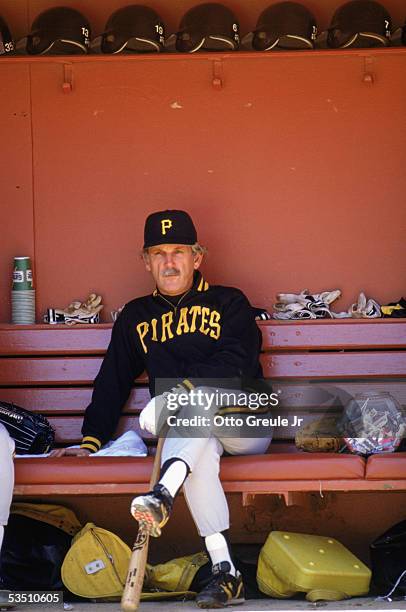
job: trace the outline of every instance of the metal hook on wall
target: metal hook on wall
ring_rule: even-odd
[[[217,90],[221,90],[223,86],[223,63],[221,59],[217,59],[213,61],[213,75],[212,84],[214,89]]]
[[[73,69],[72,64],[68,64],[64,63],[63,66],[63,76],[62,89],[64,93],[71,93],[73,90]]]
[[[364,59],[364,64],[363,77],[362,79],[365,84],[371,85],[373,84],[375,80],[375,76],[373,68],[374,62],[374,60],[372,56],[365,56]]]

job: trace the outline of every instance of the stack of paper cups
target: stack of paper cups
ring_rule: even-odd
[[[12,309],[12,322],[15,324],[25,324],[27,325],[35,323],[35,290],[33,287],[33,277],[30,257],[14,257],[14,263],[12,289],[11,293]]]

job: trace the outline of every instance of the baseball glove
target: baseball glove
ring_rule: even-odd
[[[315,420],[300,428],[296,433],[295,442],[297,448],[310,452],[340,452],[345,446],[344,441],[337,430],[336,417],[328,416],[323,416],[322,418]]]
[[[0,401],[0,422],[4,425],[11,437],[15,442],[15,450],[16,454],[42,454],[47,452],[52,448],[56,434],[46,418],[40,414],[33,413],[15,405],[6,402]]]

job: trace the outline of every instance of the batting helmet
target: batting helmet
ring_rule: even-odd
[[[337,9],[333,17],[328,31],[327,42],[329,46],[333,48],[364,47],[376,47],[388,45],[391,35],[391,18],[384,6],[373,0],[351,0]]]
[[[391,34],[391,44],[395,46],[406,45],[406,21],[405,19],[405,24],[402,26],[396,28]]]
[[[0,15],[0,55],[7,54],[11,53],[14,49],[14,44],[9,28],[4,20]]]
[[[35,18],[32,24],[30,34],[18,42],[17,47],[19,51],[34,55],[53,55],[82,54],[87,53],[90,42],[90,25],[86,18],[78,11],[74,9],[66,7],[55,7],[44,11]]]
[[[106,24],[105,30],[103,34],[94,39],[91,44],[91,51],[112,54],[123,53],[146,52],[157,52],[162,51],[165,39],[164,25],[156,12],[152,9],[146,6],[140,5],[130,5],[119,9],[110,16]]]
[[[406,20],[405,23],[402,29],[402,44],[406,46]]]
[[[270,6],[261,13],[258,19],[256,29],[243,38],[243,45],[250,44],[255,50],[262,51],[266,51],[277,48],[286,49],[300,49],[313,48],[317,33],[317,26],[315,18],[307,8],[297,2],[283,1]]]
[[[175,45],[176,51],[193,53],[199,50],[212,51],[236,50],[239,46],[239,25],[232,11],[223,5],[218,3],[204,3],[196,6],[187,11],[183,17],[180,24],[179,31],[168,39],[166,45],[169,49]]]

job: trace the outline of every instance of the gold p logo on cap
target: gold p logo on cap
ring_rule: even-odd
[[[172,226],[172,220],[168,219],[162,219],[161,221],[162,235],[165,235],[168,229],[169,230]]]

